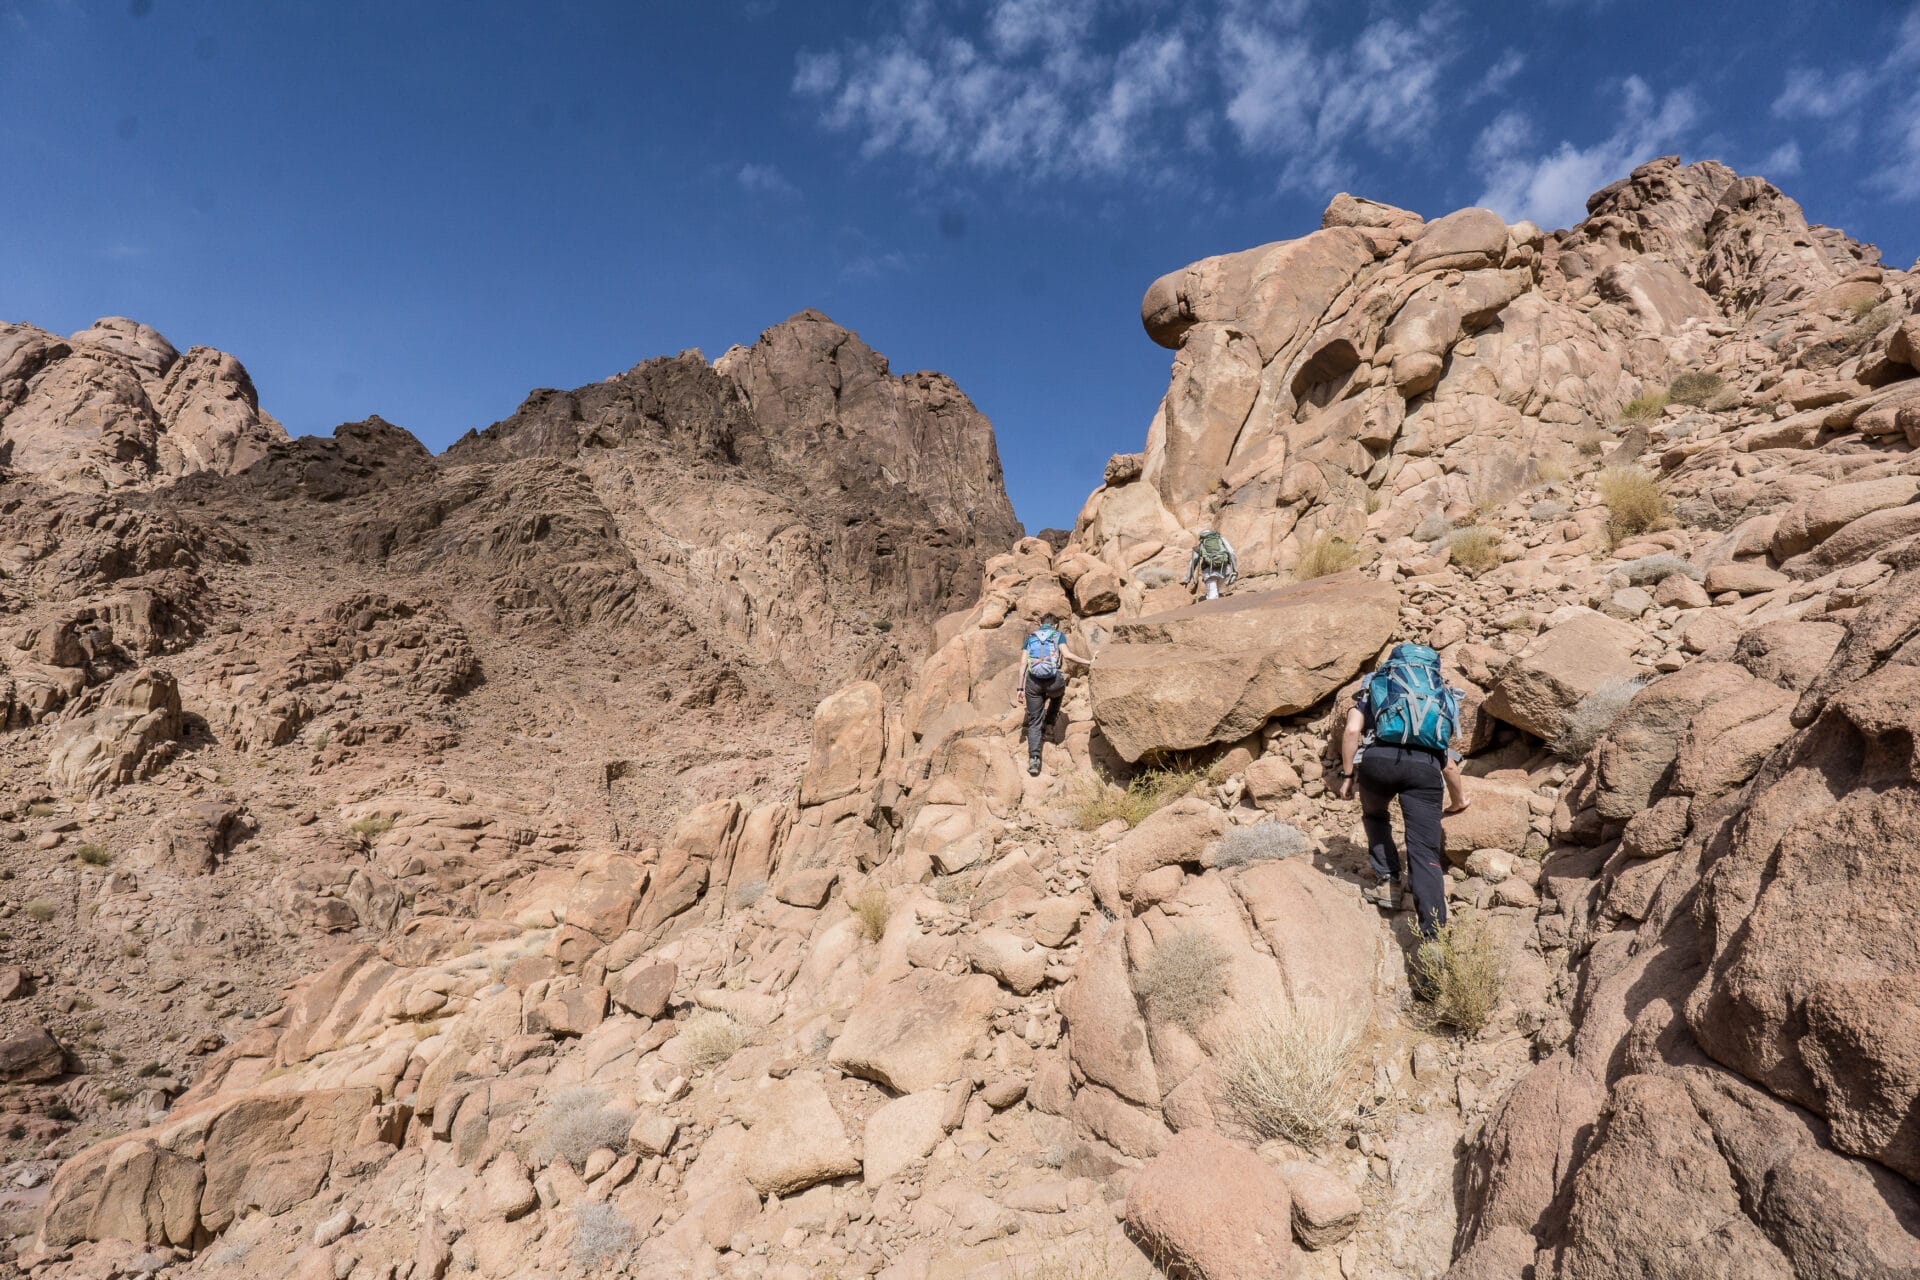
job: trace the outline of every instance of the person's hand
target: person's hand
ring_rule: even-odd
[[[1338,797],[1343,800],[1350,799],[1354,791],[1354,778],[1349,774],[1341,779],[1337,791]]]

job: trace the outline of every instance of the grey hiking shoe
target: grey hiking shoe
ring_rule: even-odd
[[[1034,756],[1029,759],[1028,771],[1029,776],[1038,776],[1041,771],[1042,765],[1040,757]]]
[[[1363,898],[1372,905],[1390,911],[1398,908],[1402,892],[1400,881],[1389,879],[1381,879],[1363,891]]]

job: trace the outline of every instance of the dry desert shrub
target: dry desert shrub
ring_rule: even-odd
[[[1431,543],[1447,537],[1454,528],[1453,523],[1442,512],[1434,511],[1425,515],[1413,531],[1412,537],[1419,541]]]
[[[1270,1008],[1248,1012],[1216,1062],[1223,1100],[1247,1125],[1265,1137],[1283,1138],[1311,1150],[1333,1137],[1353,1113],[1353,1099],[1362,1028],[1358,1018],[1319,1004],[1305,1003],[1293,1009]]]
[[[1359,562],[1359,553],[1348,541],[1335,535],[1321,534],[1309,546],[1296,565],[1294,571],[1296,579],[1303,581],[1339,573],[1354,568]]]
[[[1534,521],[1543,523],[1563,519],[1570,513],[1570,507],[1563,501],[1549,499],[1534,503],[1528,514]]]
[[[1176,766],[1145,770],[1135,775],[1124,788],[1097,778],[1083,787],[1075,812],[1077,825],[1083,830],[1091,831],[1117,818],[1135,826],[1162,807],[1191,793],[1206,781],[1205,770]]]
[[[677,1036],[683,1042],[684,1056],[689,1066],[695,1071],[708,1071],[724,1063],[745,1045],[749,1037],[748,1031],[725,1014],[710,1011],[689,1018]]]
[[[1583,457],[1596,457],[1602,453],[1613,438],[1609,433],[1596,426],[1590,426],[1585,428],[1576,435],[1574,442],[1575,449]]]
[[[1215,854],[1215,864],[1222,868],[1240,867],[1258,861],[1283,859],[1306,852],[1312,845],[1305,833],[1291,824],[1276,820],[1268,820],[1249,826],[1237,827],[1219,841]]]
[[[54,917],[56,908],[52,902],[43,898],[36,898],[26,903],[23,909],[26,915],[35,922],[46,923]]]
[[[1507,963],[1501,946],[1484,917],[1455,917],[1432,939],[1421,944],[1414,957],[1416,983],[1431,1006],[1434,1018],[1471,1038],[1487,1024],[1505,991]]]
[[[1638,467],[1624,466],[1606,469],[1597,482],[1601,499],[1608,509],[1608,532],[1615,542],[1663,527],[1671,521],[1671,511],[1665,494],[1657,478]]]
[[[75,852],[77,860],[89,866],[102,867],[109,865],[113,860],[113,854],[106,845],[98,843],[88,843],[78,846]]]
[[[1568,759],[1578,759],[1584,756],[1609,729],[1635,695],[1644,687],[1644,681],[1637,679],[1616,679],[1600,685],[1578,702],[1569,715],[1566,725],[1551,745],[1555,752]]]
[[[574,1207],[575,1233],[571,1251],[576,1264],[590,1271],[631,1253],[636,1241],[636,1233],[632,1225],[606,1202],[585,1202]]]
[[[1668,553],[1661,553],[1624,562],[1616,570],[1626,577],[1631,585],[1643,586],[1660,582],[1672,575],[1679,574],[1698,582],[1704,580],[1705,571],[1684,558]]]
[[[1621,409],[1621,420],[1632,423],[1649,423],[1660,418],[1669,401],[1669,393],[1663,389],[1646,392],[1628,401]]]
[[[1700,371],[1688,371],[1675,377],[1667,388],[1670,402],[1694,406],[1704,406],[1725,388],[1725,379],[1719,374]]]
[[[884,887],[877,885],[868,885],[849,901],[849,907],[860,925],[863,934],[869,941],[878,942],[884,935],[890,913],[887,893]]]
[[[1495,532],[1474,526],[1454,530],[1448,541],[1453,563],[1470,572],[1481,572],[1502,563],[1500,536]]]
[[[556,1093],[548,1105],[531,1155],[537,1163],[544,1164],[561,1157],[577,1169],[583,1166],[591,1152],[601,1148],[609,1148],[617,1152],[623,1150],[635,1117],[629,1112],[608,1106],[606,1094],[596,1088],[578,1087]]]
[[[1564,482],[1572,476],[1573,464],[1562,451],[1556,449],[1534,459],[1532,471],[1536,482],[1542,484],[1552,484]]]
[[[1175,1025],[1194,1035],[1227,997],[1226,968],[1228,957],[1220,943],[1208,933],[1189,928],[1156,947],[1134,981],[1150,1020]]]
[[[1171,569],[1162,565],[1149,565],[1139,570],[1134,576],[1141,585],[1150,589],[1167,585],[1177,580],[1178,575]]]

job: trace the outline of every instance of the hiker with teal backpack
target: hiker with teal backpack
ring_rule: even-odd
[[[1220,587],[1232,585],[1237,579],[1237,555],[1222,534],[1210,528],[1202,531],[1191,557],[1182,585],[1190,585],[1198,571],[1204,584],[1207,600],[1219,599]]]
[[[1028,774],[1036,777],[1041,772],[1041,749],[1044,734],[1052,728],[1057,718],[1067,685],[1064,662],[1070,661],[1089,667],[1091,662],[1069,649],[1057,615],[1049,613],[1042,616],[1037,627],[1027,636],[1023,644],[1020,672],[1014,695],[1015,705],[1025,700],[1025,729],[1029,758]]]
[[[1400,900],[1402,883],[1410,882],[1420,934],[1431,939],[1446,922],[1442,812],[1456,813],[1468,807],[1462,776],[1451,742],[1459,722],[1459,693],[1443,681],[1438,653],[1425,645],[1399,644],[1363,684],[1349,712],[1342,737],[1339,794],[1345,800],[1358,788],[1374,886],[1365,896],[1375,904],[1392,910]],[[1404,867],[1392,834],[1389,807],[1394,796],[1399,796],[1407,847]]]

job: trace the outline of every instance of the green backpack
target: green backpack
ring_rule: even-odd
[[[1202,565],[1205,569],[1223,570],[1231,566],[1232,556],[1225,541],[1218,532],[1210,530],[1202,534],[1198,547]]]

